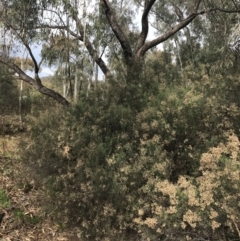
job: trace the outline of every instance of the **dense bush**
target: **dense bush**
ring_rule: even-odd
[[[31,125],[30,138],[24,148],[23,157],[39,176],[51,200],[49,208],[53,207],[61,223],[65,225],[74,224],[79,227],[83,240],[136,240],[142,238],[148,240],[204,240],[224,240],[223,236],[230,238],[237,237],[239,230],[239,207],[240,197],[238,191],[240,187],[239,158],[239,123],[235,120],[239,119],[239,104],[236,98],[228,99],[229,95],[233,91],[222,76],[209,77],[203,73],[195,74],[196,80],[202,76],[202,81],[190,82],[185,74],[185,84],[173,83],[169,85],[163,81],[143,95],[140,108],[135,109],[138,99],[133,106],[126,101],[117,103],[106,100],[97,103],[91,99],[81,101],[69,111],[53,107],[29,117]]]

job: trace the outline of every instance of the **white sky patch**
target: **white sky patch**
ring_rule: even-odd
[[[55,72],[55,69],[53,68],[45,67],[41,67],[39,74],[40,79],[42,77],[44,77],[53,76]],[[34,78],[34,71],[30,71],[28,70],[24,72],[26,73],[26,74],[33,78]]]
[[[41,77],[53,76],[55,72],[55,70],[53,69],[51,69],[47,67],[41,67],[41,69],[39,75]]]
[[[27,70],[23,72],[27,73],[26,74],[33,78],[34,78],[34,72],[32,71]]]

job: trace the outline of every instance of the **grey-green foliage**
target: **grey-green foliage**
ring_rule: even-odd
[[[6,25],[10,24],[12,27],[21,31],[21,35],[24,31],[25,36],[24,36],[27,40],[31,39],[36,35],[38,31],[33,28],[38,24],[38,20],[41,7],[38,1],[34,0],[27,0],[19,1],[15,0],[11,0],[6,2],[5,8],[6,8],[5,20],[7,24]]]

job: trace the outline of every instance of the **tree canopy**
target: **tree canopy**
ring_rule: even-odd
[[[6,65],[17,73],[18,77],[32,85],[37,90],[55,99],[63,105],[69,105],[69,101],[58,93],[43,86],[39,76],[40,66],[45,59],[55,58],[53,51],[47,56],[43,51],[42,60],[38,62],[34,52],[34,44],[42,45],[49,48],[58,44],[60,52],[60,42],[55,43],[51,40],[58,36],[62,39],[65,46],[68,50],[68,59],[62,60],[69,63],[71,55],[79,56],[86,50],[86,56],[99,67],[106,78],[113,81],[118,66],[122,66],[123,80],[114,80],[121,83],[121,85],[138,84],[140,75],[142,74],[145,56],[148,51],[164,43],[173,41],[178,48],[185,43],[189,50],[187,54],[191,55],[193,61],[196,57],[196,47],[202,45],[212,37],[207,33],[219,31],[223,33],[229,33],[233,25],[237,23],[240,5],[237,1],[222,0],[206,1],[202,0],[188,1],[166,1],[147,0],[141,1],[114,1],[104,0],[88,2],[78,0],[74,1],[68,0],[55,0],[35,1],[25,0],[20,2],[15,0],[7,1],[1,0],[0,10],[1,14],[0,21],[6,44],[12,47],[9,56],[1,50],[0,62]],[[12,59],[13,55],[25,47],[34,65],[35,76],[30,78]],[[180,65],[184,65],[184,55],[178,51],[175,57]],[[155,35],[148,36],[150,27],[154,29]],[[80,68],[76,57],[74,61],[76,66],[75,72]],[[222,45],[227,44],[226,40],[223,39]],[[74,40],[76,44],[72,45]]]

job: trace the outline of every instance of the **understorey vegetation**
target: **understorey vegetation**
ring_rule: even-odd
[[[240,103],[238,97],[239,80],[233,76],[217,74],[208,77],[204,66],[199,66],[197,71],[189,67],[181,76],[171,81],[165,77],[151,79],[152,83],[151,88],[138,91],[142,97],[133,104],[128,99],[133,97],[127,93],[109,89],[105,99],[97,102],[94,95],[81,100],[71,109],[65,110],[54,105],[35,111],[27,117],[29,137],[22,145],[22,158],[29,167],[29,183],[36,178],[31,173],[38,176],[34,185],[44,187],[46,194],[46,206],[48,210],[54,210],[56,220],[60,220],[64,228],[75,225],[79,228],[82,240],[239,240],[239,193],[240,183],[239,152],[239,131]],[[113,102],[111,90],[117,98],[120,94],[123,101]]]

